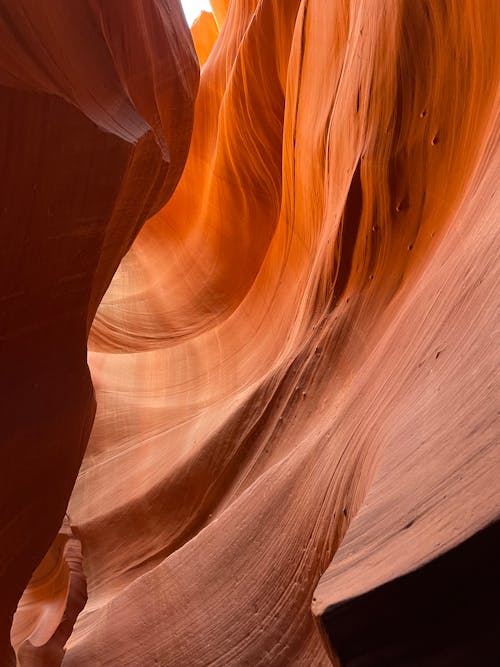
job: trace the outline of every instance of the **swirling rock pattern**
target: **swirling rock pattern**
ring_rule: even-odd
[[[500,504],[498,438],[498,284],[499,62],[496,49],[500,4],[473,0],[459,2],[387,0],[237,0],[214,3],[214,19],[203,19],[193,31],[203,65],[189,152],[182,175],[168,203],[186,156],[196,78],[189,45],[176,3],[87,2],[80,5],[102,13],[92,26],[112,50],[117,80],[136,115],[126,132],[147,123],[144,152],[130,162],[130,138],[116,130],[115,104],[101,133],[91,101],[61,80],[65,109],[76,105],[99,139],[106,171],[90,186],[78,169],[64,181],[93,194],[116,180],[116,197],[106,192],[109,250],[100,253],[82,313],[90,329],[88,360],[98,403],[94,426],[69,505],[72,527],[81,542],[88,600],[66,644],[62,666],[329,665],[412,665],[417,628],[381,633],[379,644],[362,621],[379,605],[396,610],[393,582],[401,582],[410,597],[413,572],[423,572],[422,586],[431,586],[427,568],[442,557],[470,553],[467,546],[498,518]],[[454,635],[445,633],[424,647],[428,664],[470,664],[470,653],[453,652]],[[58,466],[61,511],[80,461],[72,445],[72,476]],[[131,15],[132,7],[162,12],[167,39],[152,22]],[[67,133],[79,151],[85,136],[79,124]],[[177,154],[172,181],[157,165]],[[50,370],[55,361],[33,345],[31,354]],[[115,143],[127,166],[125,176],[111,159]],[[65,341],[74,339],[56,318],[49,323]],[[69,81],[81,76],[81,64],[70,58]],[[54,532],[40,526],[40,545],[58,530],[52,513]],[[17,58],[27,80],[36,66]],[[135,189],[156,192],[146,205]],[[65,419],[64,434],[75,438],[75,425]],[[52,158],[55,165],[69,164],[63,153]],[[40,252],[40,276],[49,262]],[[487,649],[481,664],[494,659]],[[83,326],[78,349],[86,344]],[[36,487],[25,498],[34,503]]]

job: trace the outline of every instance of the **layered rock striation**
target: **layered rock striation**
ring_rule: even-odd
[[[138,3],[79,1],[76,15],[60,0],[51,14],[24,0],[16,12],[8,2],[0,13],[6,40],[0,50],[4,123],[0,128],[12,165],[2,179],[7,206],[6,303],[5,448],[5,563],[2,590],[5,652],[11,616],[29,577],[55,537],[69,502],[70,529],[81,547],[86,594],[73,601],[65,553],[53,543],[55,591],[24,592],[11,636],[21,665],[92,666],[362,665],[469,664],[472,655],[493,666],[496,616],[486,616],[488,626],[459,651],[463,637],[443,624],[451,609],[462,622],[485,606],[485,577],[448,605],[435,605],[436,633],[423,621],[434,590],[443,600],[480,562],[489,562],[500,505],[498,439],[498,286],[499,61],[495,54],[500,8],[496,3],[386,0],[242,0],[218,3],[192,27],[202,67],[199,89],[193,45],[177,2],[154,0]],[[85,348],[98,407],[90,436],[93,401]],[[373,618],[383,606],[386,620]]]

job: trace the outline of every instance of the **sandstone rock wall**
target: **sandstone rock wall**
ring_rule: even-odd
[[[45,173],[57,173],[58,200],[94,222],[100,233],[74,330],[44,303],[30,309],[38,347],[11,327],[18,357],[11,357],[12,376],[33,384],[33,369],[42,363],[56,393],[51,401],[42,382],[43,405],[28,393],[22,395],[32,411],[10,447],[25,451],[20,489],[13,485],[11,510],[21,542],[15,557],[29,557],[12,594],[13,601],[58,529],[90,427],[91,391],[84,359],[86,323],[90,324],[88,360],[97,401],[95,421],[68,509],[73,532],[81,544],[88,599],[68,640],[63,666],[327,665],[341,657],[345,664],[384,665],[413,664],[405,647],[377,655],[349,612],[341,650],[336,644],[333,610],[421,569],[494,522],[500,506],[498,440],[498,284],[499,62],[496,50],[500,5],[484,1],[326,0],[236,0],[214,4],[218,40],[196,38],[203,65],[188,153],[192,106],[197,82],[190,42],[175,2],[80,3],[100,21],[91,25],[112,55],[117,88],[125,99],[102,121],[82,91],[48,87],[35,94],[30,77],[21,92],[5,81],[13,100],[8,138],[28,163],[53,122],[70,124]],[[8,190],[27,216],[36,198],[17,171]],[[44,511],[37,539],[29,532],[48,486],[59,509]],[[59,244],[62,277],[81,270]],[[36,242],[38,277],[55,264]],[[129,15],[130,6],[159,13],[161,24]],[[68,230],[68,211],[50,208],[52,224]],[[132,138],[115,126],[118,107],[134,119],[123,123]],[[68,464],[47,456],[62,441]],[[435,665],[448,646],[429,647]],[[88,263],[79,235],[73,251]],[[40,332],[41,313],[50,312],[46,332]],[[84,203],[104,208],[82,214]],[[39,432],[41,422],[60,432]],[[10,411],[22,403],[13,392]],[[28,108],[33,136],[26,134]]]

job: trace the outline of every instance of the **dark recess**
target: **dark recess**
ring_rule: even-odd
[[[321,621],[331,646],[344,667],[500,667],[500,522],[496,521],[458,546],[421,568],[365,594],[328,608],[322,616]]]
[[[342,224],[340,261],[334,287],[335,297],[338,299],[344,291],[347,285],[351,272],[354,253],[356,242],[358,235],[362,212],[363,203],[361,177],[361,163],[359,160],[353,175],[345,206],[344,217]]]

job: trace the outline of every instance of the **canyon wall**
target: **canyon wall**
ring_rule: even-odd
[[[87,364],[87,334],[96,310],[120,261],[146,218],[155,213],[169,198],[181,174],[188,151],[199,72],[192,41],[179,5],[153,0],[137,3],[52,0],[42,3],[37,0],[1,1],[0,8],[0,151],[2,158],[0,187],[2,243],[0,250],[0,386],[1,402],[0,495],[0,665],[15,664],[9,640],[12,616],[27,582],[55,538],[52,553],[34,576],[35,584],[21,602],[19,622],[28,634],[13,629],[14,642],[44,644],[59,625],[57,609],[64,610],[64,586],[70,589],[70,573],[50,564],[64,563],[56,536],[61,527],[90,433],[95,410],[94,392]]]
[[[499,62],[496,51],[500,6],[495,2],[422,0],[221,0],[192,27],[202,67],[199,89],[193,45],[176,1],[127,3],[80,0],[74,15],[63,1],[53,2],[53,15],[24,0],[17,12],[2,2],[2,137],[9,160],[2,181],[7,244],[4,248],[5,376],[4,510],[2,600],[4,654],[12,614],[31,573],[47,551],[20,603],[11,634],[19,665],[109,666],[302,665],[406,665],[471,664],[476,647],[452,653],[461,640],[456,633],[421,631],[428,609],[417,597],[442,599],[485,563],[500,507],[498,397],[498,284]],[[484,577],[455,603],[461,617],[477,614],[489,580]],[[494,625],[483,632],[481,666],[493,665]],[[93,401],[85,348],[98,407],[91,434]],[[435,628],[450,610],[435,603]]]

